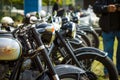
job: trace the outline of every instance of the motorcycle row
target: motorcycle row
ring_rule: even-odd
[[[100,63],[103,67],[102,77],[104,74],[104,69],[106,69],[108,74],[109,75],[108,80],[118,80],[118,73],[116,68],[112,61],[107,55],[107,53],[99,49],[98,50],[99,44],[99,39],[98,35],[92,26],[93,25],[84,25],[79,23],[81,17],[78,13],[68,12],[67,11],[63,17],[58,17],[56,11],[54,15],[49,14],[46,16],[44,11],[39,14],[39,16],[28,14],[27,14],[24,20],[23,24],[20,25],[12,31],[0,31],[0,80],[99,80],[100,74],[100,72],[95,72],[97,71]]]

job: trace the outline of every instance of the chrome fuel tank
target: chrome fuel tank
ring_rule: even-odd
[[[13,38],[0,36],[0,60],[7,60],[5,61],[9,60],[7,61],[16,60],[21,56],[21,54],[22,51],[21,50],[22,48],[20,44],[17,40]]]

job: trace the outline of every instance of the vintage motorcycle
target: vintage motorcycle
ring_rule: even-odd
[[[49,33],[46,35],[53,34],[54,32],[54,26],[50,24],[46,24],[45,26],[41,26],[41,28],[39,28],[39,32],[36,28],[36,24],[31,24],[29,25],[23,25],[19,27],[12,32],[6,32],[0,31],[0,80],[61,80],[59,79],[66,80],[66,79],[73,80],[89,80],[87,76],[85,71],[77,67],[70,65],[57,65],[54,67],[51,61],[45,46],[42,40],[40,39],[45,37],[41,35],[45,33]],[[50,40],[51,40],[50,36],[49,39]],[[44,66],[45,64],[45,68]]]
[[[118,74],[116,68],[113,63],[109,58],[107,55],[107,53],[96,48],[92,47],[80,47],[80,44],[75,40],[74,39],[72,40],[73,37],[75,37],[75,29],[76,31],[75,26],[76,25],[72,22],[69,22],[70,21],[66,22],[66,23],[62,25],[60,30],[55,31],[55,35],[56,35],[54,40],[52,46],[51,45],[49,49],[48,47],[49,55],[51,56],[52,60],[55,64],[72,64],[76,65],[81,68],[83,69],[91,75],[93,76],[91,78],[89,75],[90,79],[91,80],[97,80],[98,78],[99,73],[95,73],[94,70],[98,68],[96,67],[98,64],[102,64],[105,68],[107,68],[109,75],[109,79],[111,80],[115,79],[113,80],[118,80]],[[98,61],[99,63],[93,68],[92,66],[94,62],[95,62]],[[77,49],[73,49],[76,47],[77,45]],[[113,72],[116,75],[112,75]],[[39,26],[37,28],[39,31]]]

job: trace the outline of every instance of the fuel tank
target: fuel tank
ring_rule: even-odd
[[[4,34],[4,36],[0,34],[0,60],[7,60],[5,61],[17,60],[21,55],[22,51],[21,50],[22,48],[20,43],[18,43],[20,42],[15,39],[10,37],[6,37]]]

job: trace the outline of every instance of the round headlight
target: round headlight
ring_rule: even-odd
[[[73,16],[72,19],[73,22],[78,23],[79,21],[78,17],[77,16]]]
[[[63,35],[70,38],[75,38],[76,34],[76,27],[75,23],[71,22],[67,22],[67,23],[62,25],[61,29],[65,31],[65,33]]]
[[[66,23],[71,20],[68,19],[70,18],[64,17],[63,17],[62,20],[62,24]]]
[[[36,26],[36,28],[38,31],[42,36],[41,36],[43,43],[48,44],[48,45],[54,40],[55,36],[55,28],[52,24],[44,23],[42,24],[38,24],[40,25]]]

